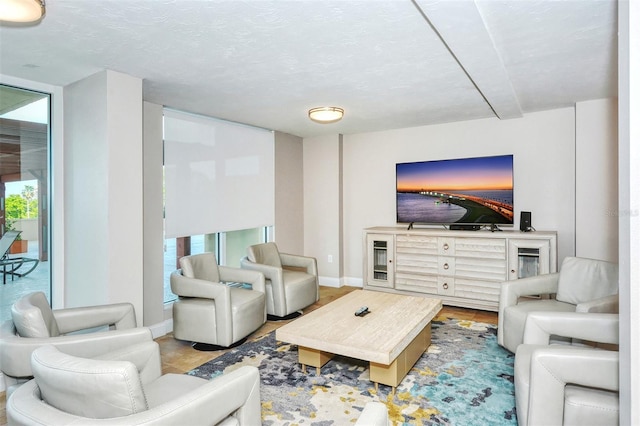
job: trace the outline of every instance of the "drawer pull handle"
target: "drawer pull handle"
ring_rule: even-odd
[[[447,285],[449,284],[445,283],[442,285],[443,289],[447,290],[449,286]]]
[[[443,248],[445,251],[449,249],[449,245],[446,243],[444,243]]]
[[[449,267],[448,263],[445,263],[443,266],[444,269],[447,270],[449,269]]]

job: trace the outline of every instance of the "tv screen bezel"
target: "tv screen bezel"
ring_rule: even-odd
[[[470,226],[492,226],[492,230],[494,226],[513,227],[515,222],[515,189],[514,154],[498,154],[496,155],[467,157],[433,160],[428,160],[396,163],[395,170],[396,177],[395,194],[396,224],[414,224],[432,226],[449,226],[453,225]],[[441,221],[429,220],[411,221],[401,220],[399,213],[398,198],[399,190],[399,167],[405,165],[409,165],[424,164],[424,168],[430,164],[452,162],[463,162],[467,160],[478,160],[496,158],[501,158],[504,157],[510,157],[511,161],[511,165],[510,169],[511,175],[511,220],[506,222],[493,221],[489,220],[482,220],[477,222],[467,221],[460,221],[464,216],[458,221]]]

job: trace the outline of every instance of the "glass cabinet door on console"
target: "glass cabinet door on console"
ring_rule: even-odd
[[[366,241],[367,249],[367,255],[366,259],[367,263],[366,274],[366,284],[371,286],[386,287],[392,288],[394,281],[394,271],[393,256],[394,250],[393,245],[394,237],[391,235],[373,235],[369,234]]]
[[[509,280],[524,278],[554,272],[550,270],[549,257],[550,259],[550,244],[549,240],[529,240],[509,239]]]

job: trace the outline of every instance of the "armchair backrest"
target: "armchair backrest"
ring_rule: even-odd
[[[187,256],[182,257],[179,261],[183,276],[190,278],[195,278],[215,282],[219,282],[220,278],[217,261],[214,253],[210,252]]]
[[[63,412],[87,418],[104,419],[124,416],[148,410],[147,402],[137,368],[132,362],[78,358],[61,352],[52,345],[46,345],[35,350],[32,355],[31,362],[33,373],[43,401]]]
[[[272,242],[254,245],[248,247],[248,259],[255,263],[277,267],[282,269],[282,265],[280,257],[279,251],[276,244]]]
[[[19,336],[31,338],[56,337],[60,335],[59,329],[51,308],[43,292],[34,292],[23,297],[14,303],[11,309],[12,319],[17,332]]]
[[[572,257],[566,257],[562,264],[560,270],[556,300],[575,305],[612,295],[618,293],[618,265],[613,263],[600,260]]]

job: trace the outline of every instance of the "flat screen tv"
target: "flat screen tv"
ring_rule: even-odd
[[[513,155],[496,156],[402,163],[396,164],[396,210],[398,223],[437,225],[513,225]]]

